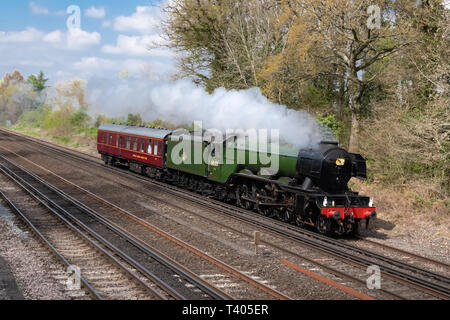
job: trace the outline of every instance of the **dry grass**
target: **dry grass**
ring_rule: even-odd
[[[33,137],[36,137],[45,141],[62,145],[94,156],[98,156],[97,146],[96,141],[96,137],[88,135],[84,132],[80,133],[72,133],[70,138],[66,137],[62,137],[54,135],[52,131],[42,129],[34,128],[28,128],[25,130],[19,130],[16,128],[12,130],[14,130]]]
[[[432,203],[421,200],[428,198],[426,188],[422,189],[418,189],[410,186],[396,187],[388,187],[378,184],[368,183],[353,179],[350,184],[351,188],[361,194],[369,196],[374,198],[374,203],[377,208],[378,217],[377,221],[373,224],[372,235],[382,238],[399,238],[406,237],[447,243],[450,230],[449,222],[450,220],[450,214],[448,204],[445,199],[437,200]]]

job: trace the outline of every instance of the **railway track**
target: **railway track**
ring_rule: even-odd
[[[60,194],[88,212],[90,216],[95,216],[97,220],[101,220],[104,227],[113,228],[125,234],[143,246],[143,242],[133,236],[118,225],[103,217],[99,214],[95,212],[84,204],[73,198],[75,193],[83,194],[87,200],[82,202],[86,203],[94,198],[95,202],[91,204],[97,206],[97,212],[100,204],[107,206],[109,211],[113,210],[127,217],[130,221],[141,224],[151,231],[167,239],[178,246],[209,262],[228,274],[227,278],[232,278],[239,279],[240,283],[245,282],[247,286],[251,286],[264,293],[258,298],[265,299],[281,299],[285,300],[291,298],[273,289],[250,276],[228,265],[200,250],[173,236],[140,218],[116,206],[102,198],[68,181],[61,177],[56,177],[63,183],[72,187],[71,196],[59,189],[29,172],[26,173],[35,179],[40,181],[56,192]],[[11,161],[3,157],[3,160],[14,166],[18,167],[22,172],[26,172],[25,169],[12,163]],[[158,251],[159,256],[163,256],[169,260],[169,258]],[[199,277],[195,276],[200,281],[207,283]],[[50,173],[49,171],[42,167],[40,169]],[[223,279],[223,273],[218,276]],[[177,267],[182,268],[179,263]],[[191,271],[190,275],[195,275]],[[100,232],[101,228],[96,230]]]
[[[62,230],[66,226],[101,252],[101,256],[106,256],[142,286],[159,299],[214,299],[227,300],[232,298],[187,270],[159,254],[108,222],[89,209],[67,195],[26,170],[14,164],[4,157],[0,157],[0,171],[24,191],[52,213],[41,217],[35,216],[30,217],[18,212],[12,202],[3,195],[8,203],[29,225],[51,248],[58,251],[57,255],[63,257],[73,252],[72,257],[78,257],[78,262],[83,263],[84,253],[72,248],[82,246],[74,234]],[[94,256],[88,261],[92,264],[98,264],[99,256]],[[141,294],[135,294],[128,292],[126,294],[133,297],[146,298]],[[117,299],[124,296],[105,295],[110,298]],[[113,280],[115,275],[111,275],[112,284],[122,282]],[[53,232],[58,232],[59,237],[50,237]],[[90,286],[85,280],[87,288],[94,288],[94,284]],[[158,288],[158,291],[147,283],[151,283]],[[94,270],[92,274],[99,273],[99,270]],[[99,288],[88,291],[97,292]],[[101,298],[101,294],[92,293]],[[145,283],[141,278],[148,279]],[[48,239],[52,238],[52,244]],[[108,287],[107,292],[112,290]],[[66,258],[65,263],[69,263]]]
[[[413,259],[417,261],[421,261],[427,264],[434,265],[440,267],[444,269],[450,270],[450,265],[446,263],[433,259],[416,254],[402,249],[390,246],[380,242],[371,240],[359,236],[355,238],[358,241],[373,247],[377,247],[385,250],[395,252],[409,259]]]
[[[319,249],[323,252],[344,260],[348,263],[364,268],[375,265],[379,266],[384,276],[401,283],[423,291],[438,298],[445,299],[449,299],[450,295],[450,278],[444,275],[433,272],[423,268],[408,264],[393,258],[381,255],[377,253],[345,243],[341,240],[325,237],[313,232],[293,226],[282,223],[275,220],[260,216],[252,212],[248,212],[232,206],[210,199],[204,199],[200,196],[172,186],[167,186],[158,182],[150,181],[151,186],[158,185],[158,189],[162,187],[164,191],[185,200],[193,201],[209,209],[227,213],[227,214],[261,228],[262,232],[268,233],[268,231],[274,235],[286,237],[314,249]],[[393,292],[386,292],[390,295],[398,298],[402,298]],[[420,256],[421,259],[430,262],[434,261]],[[326,268],[325,264],[320,264],[321,267]],[[286,251],[285,249],[278,247],[279,250]],[[274,245],[270,243],[265,243],[273,247]],[[142,180],[147,182],[147,178]],[[336,270],[332,273],[336,274]]]
[[[83,289],[93,298],[101,300],[106,299],[162,299],[166,301],[167,297],[142,280],[133,272],[131,268],[116,258],[111,251],[95,241],[71,222],[51,208],[40,198],[29,193],[38,204],[42,206],[42,210],[33,210],[33,214],[27,214],[16,206],[11,198],[7,196],[4,192],[0,191],[0,195],[11,209],[24,223],[50,250],[66,267],[71,269],[75,276],[71,285],[75,285],[77,276],[80,284],[79,288],[74,287],[69,290]],[[0,168],[2,174],[9,175],[4,169]],[[25,186],[21,185],[25,194],[28,190]],[[21,199],[15,202],[22,202],[25,196],[21,194]],[[16,183],[21,184],[11,176],[9,178]],[[83,295],[77,298],[84,298]]]
[[[250,212],[244,211],[235,207],[219,202],[210,199],[206,199],[196,194],[191,193],[173,186],[154,181],[128,172],[118,172],[116,168],[114,170],[108,167],[105,167],[117,173],[140,181],[153,190],[161,190],[185,201],[190,201],[209,209],[217,212],[226,213],[236,218],[262,228],[267,232],[283,237],[287,237],[302,244],[321,251],[362,267],[376,264],[381,268],[383,275],[397,281],[424,291],[439,298],[445,299],[449,299],[449,278],[443,275],[431,272],[425,269],[407,264],[391,258],[379,255],[379,254],[350,245],[336,239],[327,238],[312,232],[292,226],[286,225]],[[37,142],[53,151],[74,159],[104,167],[99,161],[89,157],[83,156],[79,156],[73,153],[68,154],[55,147],[46,146],[39,142]]]
[[[353,263],[366,267],[374,265],[379,266],[384,275],[401,282],[422,290],[441,299],[450,299],[450,278],[444,275],[419,267],[361,248],[348,244],[343,241],[323,236],[314,232],[264,217],[258,215],[252,212],[248,212],[232,206],[210,199],[206,200],[197,195],[185,191],[181,192],[176,188],[170,185],[169,189],[171,194],[180,198],[195,201],[212,210],[219,210],[237,218],[263,228],[265,230],[269,230],[275,234],[295,240],[311,247]],[[426,258],[422,257],[421,258],[428,261],[433,261]]]

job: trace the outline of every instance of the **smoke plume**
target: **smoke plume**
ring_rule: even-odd
[[[323,129],[311,115],[304,111],[295,111],[284,106],[273,103],[263,96],[258,88],[238,91],[234,90],[228,91],[222,88],[217,89],[211,94],[207,93],[204,89],[196,85],[189,80],[180,80],[175,82],[163,81],[150,81],[127,79],[115,81],[100,79],[92,79],[88,82],[86,98],[90,107],[90,112],[94,114],[104,114],[111,117],[118,117],[125,116],[130,113],[138,113],[147,121],[153,121],[158,119],[178,125],[188,124],[194,121],[203,121],[203,129],[215,128],[220,130],[233,129],[279,129],[281,140],[291,145],[302,148],[313,147],[323,139]]]

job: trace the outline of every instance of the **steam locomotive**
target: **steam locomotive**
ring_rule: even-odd
[[[107,124],[99,127],[97,144],[98,150],[105,164],[115,166],[126,166],[132,171],[162,181],[223,201],[232,203],[244,209],[254,211],[262,215],[304,227],[311,227],[325,235],[349,235],[356,234],[361,221],[365,220],[367,226],[370,219],[376,218],[376,210],[372,199],[352,191],[348,187],[348,182],[353,177],[366,180],[366,161],[361,155],[350,153],[339,147],[336,141],[324,141],[314,149],[301,149],[286,145],[280,145],[278,150],[266,151],[264,155],[252,146],[248,139],[242,139],[237,135],[229,137],[218,143],[209,138],[188,133],[181,136],[176,132],[164,129]],[[278,170],[272,172],[263,160],[269,157],[278,161]],[[198,152],[205,156],[198,158]],[[180,148],[181,140],[184,147]]]

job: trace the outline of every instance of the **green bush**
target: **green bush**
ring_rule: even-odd
[[[79,128],[87,127],[89,122],[90,122],[91,118],[86,112],[85,110],[81,109],[73,114],[71,120],[72,127],[73,126]]]

